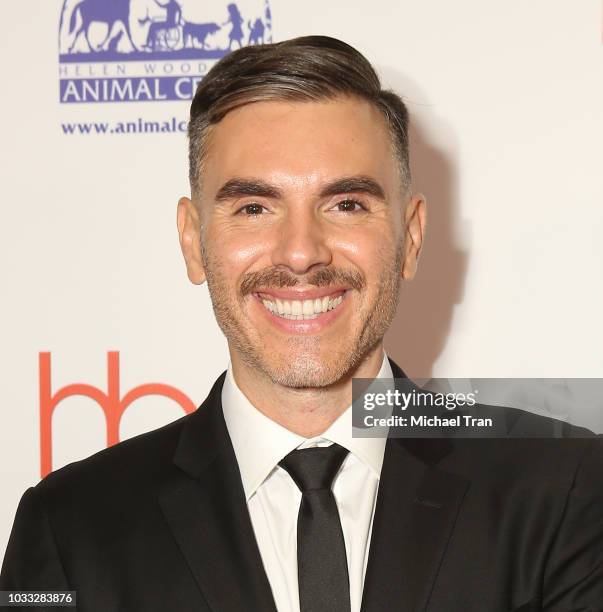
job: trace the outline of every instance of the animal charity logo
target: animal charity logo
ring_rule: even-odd
[[[190,100],[199,82],[215,62],[230,52],[244,46],[272,42],[272,17],[269,0],[239,0],[232,2],[213,0],[64,0],[59,22],[60,103],[97,103]]]

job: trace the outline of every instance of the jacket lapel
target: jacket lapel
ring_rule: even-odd
[[[238,466],[223,417],[220,397],[224,378],[224,373],[215,383],[207,399],[196,412],[186,418],[173,461],[179,469],[177,476],[164,486],[160,498],[160,504],[168,525],[196,581],[205,602],[215,612],[232,612],[256,610],[277,612],[250,521]],[[469,484],[465,479],[438,469],[436,463],[451,450],[451,441],[439,439],[388,439],[380,481],[364,588],[362,612],[379,612],[396,609],[425,610],[463,498]],[[395,378],[405,377],[395,363],[391,362]]]
[[[191,570],[207,604],[215,612],[229,612],[255,610],[276,611],[270,587],[256,542],[247,507],[237,462],[223,417],[220,398],[224,377],[224,373],[216,382],[204,404],[186,420],[173,461],[182,470],[176,479],[165,486],[160,498],[161,508],[176,541]]]
[[[362,612],[376,612],[401,609],[410,611],[425,610],[463,499],[469,483],[466,479],[439,469],[435,466],[453,447],[448,439],[391,439],[387,441],[379,487],[363,594]],[[395,378],[403,378],[404,374],[395,363],[391,362]]]

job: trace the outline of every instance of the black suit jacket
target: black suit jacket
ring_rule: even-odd
[[[488,440],[388,439],[379,488],[361,612],[418,611],[447,612],[603,611],[603,440],[595,437],[572,439],[492,439]],[[61,589],[77,591],[79,612],[267,612],[276,610],[248,514],[239,470],[223,417],[220,396],[225,374],[220,376],[200,409],[162,428],[131,439],[54,472],[22,495],[0,576],[0,589]],[[404,375],[392,362],[395,377]]]

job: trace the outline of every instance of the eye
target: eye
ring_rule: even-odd
[[[260,204],[256,203],[250,203],[237,210],[237,214],[243,214],[248,216],[261,215],[264,210],[266,210],[265,207]]]
[[[354,213],[365,211],[366,209],[359,201],[351,199],[346,199],[337,203],[334,208],[339,212]]]

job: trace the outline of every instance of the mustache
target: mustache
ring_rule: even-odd
[[[366,283],[364,277],[360,272],[331,267],[324,267],[301,277],[281,268],[270,268],[257,272],[245,274],[241,282],[240,289],[242,297],[255,292],[261,289],[293,287],[299,285],[307,285],[319,287],[333,285],[344,285],[357,290],[363,289]]]

